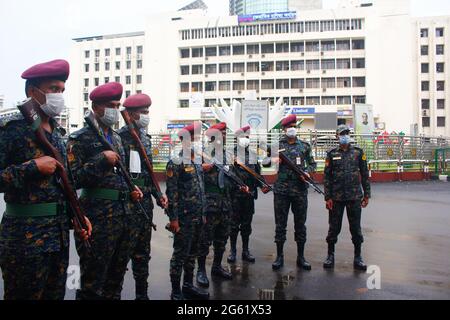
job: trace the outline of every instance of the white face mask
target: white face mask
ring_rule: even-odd
[[[136,125],[140,128],[147,128],[150,122],[150,116],[147,114],[140,114],[140,118],[137,122],[136,120]]]
[[[117,109],[113,108],[105,108],[105,110],[104,114],[100,119],[101,122],[105,125],[109,127],[111,127],[118,123],[119,121],[119,112]]]
[[[248,138],[239,138],[238,140],[239,146],[243,148],[247,148],[250,144],[250,139]]]
[[[286,135],[290,138],[295,138],[297,134],[297,129],[294,127],[290,127],[292,128],[288,128],[286,132]]]
[[[44,93],[40,90],[38,89],[41,93],[45,95],[46,99],[46,102],[40,106],[41,110],[48,116],[52,118],[60,115],[65,108],[65,102],[64,98],[63,93]]]

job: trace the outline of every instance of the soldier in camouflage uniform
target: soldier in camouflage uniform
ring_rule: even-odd
[[[6,209],[0,227],[0,262],[4,283],[4,300],[63,300],[65,295],[66,272],[69,260],[69,230],[71,226],[70,218],[66,211],[65,198],[54,174],[58,163],[55,159],[45,156],[44,150],[39,146],[34,133],[20,113],[0,120],[0,192],[5,193]],[[42,121],[41,125],[49,142],[60,152],[63,158],[67,159],[63,137],[66,131],[53,119],[64,109],[64,101],[62,96],[69,73],[69,64],[63,60],[56,60],[34,66],[23,73],[21,77],[27,80],[26,87],[26,96],[33,99],[41,106],[37,111]],[[65,168],[67,163],[62,164]]]
[[[367,268],[361,256],[361,246],[364,241],[360,225],[362,208],[367,207],[371,195],[368,169],[366,156],[363,150],[350,144],[350,129],[344,125],[340,125],[337,130],[337,137],[339,140],[339,147],[330,150],[327,154],[325,172],[324,170],[325,197],[326,205],[329,212],[329,230],[327,239],[328,247],[328,255],[323,268],[334,268],[334,259],[335,245],[338,240],[338,236],[341,230],[344,211],[346,209],[349,222],[351,235],[355,250],[354,265],[354,269],[365,271]],[[364,192],[361,191],[361,185]]]
[[[153,206],[152,195],[156,199],[157,203],[162,207],[167,205],[166,197],[157,190],[152,181],[144,160],[140,156],[137,146],[130,133],[128,126],[125,126],[118,131],[121,138],[126,154],[126,163],[134,183],[140,188],[144,195],[142,204],[150,219],[141,214],[138,218],[138,223],[136,227],[139,231],[139,235],[131,258],[133,275],[135,280],[135,288],[136,300],[148,300],[148,290],[149,262],[151,258],[151,240],[152,234]],[[124,106],[127,110],[130,116],[135,122],[140,134],[140,139],[146,150],[148,158],[152,163],[152,147],[150,137],[146,133],[146,129],[149,124],[149,108],[151,105],[151,100],[149,96],[144,94],[137,94],[127,98],[124,102]],[[133,153],[133,158],[139,159],[139,165],[133,165],[129,155]]]
[[[115,148],[119,152],[106,151],[90,128],[86,127],[70,135],[68,146],[69,165],[78,189],[82,188],[81,203],[89,218],[93,221],[92,246],[95,256],[90,256],[78,241],[77,250],[80,257],[81,279],[81,289],[77,291],[77,300],[120,299],[122,283],[131,254],[139,232],[135,227],[140,218],[138,213],[134,211],[131,201],[142,200],[142,194],[139,188],[130,193],[124,179],[115,167],[119,160],[125,161],[125,152],[119,135],[111,129],[119,120],[118,108],[122,94],[122,86],[118,83],[111,82],[95,89],[90,95],[92,102],[92,108],[104,136]]]
[[[222,260],[229,234],[230,221],[230,217],[232,210],[231,196],[230,195],[232,182],[220,171],[216,167],[210,163],[204,163],[203,168],[205,173],[204,178],[205,182],[206,202],[206,207],[205,209],[207,221],[201,241],[198,262],[197,283],[204,287],[209,287],[209,280],[206,274],[206,269],[205,264],[206,258],[209,253],[209,247],[213,242],[214,250],[214,258],[211,270],[211,275],[219,277],[226,280],[232,280],[232,274],[222,267]],[[227,127],[225,123],[219,123],[206,131],[206,135],[212,139],[206,154],[212,156],[220,163],[226,165],[227,159],[224,144],[226,140],[226,131]],[[222,159],[214,153],[217,150],[223,150]],[[234,170],[231,165],[229,170]],[[244,191],[248,192],[248,188]]]
[[[167,188],[166,192],[169,199],[169,206],[168,213],[170,221],[170,230],[174,233],[173,254],[170,263],[170,277],[172,285],[171,300],[196,299],[209,299],[209,293],[195,287],[193,283],[193,276],[195,265],[195,260],[198,256],[198,247],[200,238],[205,221],[204,208],[205,196],[202,164],[201,163],[201,157],[197,162],[194,146],[185,141],[193,143],[195,134],[200,132],[201,125],[198,122],[183,129],[179,132],[179,136],[183,143],[183,148],[188,150],[189,156],[185,157],[182,151],[179,158],[171,160],[167,165],[166,176],[167,174]],[[184,269],[183,289],[180,288],[181,276]]]
[[[272,266],[273,270],[279,270],[284,264],[284,260],[283,247],[286,240],[286,228],[288,219],[289,209],[291,208],[294,215],[295,239],[297,246],[297,266],[305,270],[311,270],[311,266],[306,260],[304,256],[304,251],[306,240],[306,226],[308,202],[308,185],[303,181],[291,170],[284,164],[280,161],[279,165],[278,178],[274,187],[274,195],[275,221],[276,225],[275,236],[275,241],[277,248],[277,257]],[[316,165],[311,152],[311,148],[309,144],[297,138],[297,128],[296,130],[297,119],[295,115],[290,115],[282,121],[282,125],[285,131],[285,135],[281,137],[279,144],[279,150],[306,172],[310,173],[315,171]],[[270,165],[270,163],[265,163],[264,166]]]

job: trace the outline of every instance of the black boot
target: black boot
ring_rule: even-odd
[[[223,256],[223,252],[221,253],[215,253],[214,258],[213,265],[211,271],[211,275],[214,276],[219,277],[225,280],[232,280],[232,274],[228,271],[223,268],[221,264]]]
[[[198,288],[193,285],[193,274],[185,274],[184,279],[182,290],[183,296],[188,299],[199,300],[208,300],[209,298],[209,293],[203,290]]]
[[[323,268],[328,269],[333,269],[334,267],[334,262],[335,264],[334,257],[335,245],[333,244],[328,244],[328,255],[325,261],[324,260]]]
[[[184,300],[184,297],[181,290],[180,285],[180,280],[171,279],[172,285],[172,290],[171,297],[170,295],[171,300]]]
[[[144,280],[140,279],[135,281],[136,291],[135,289],[136,295],[136,300],[139,301],[145,301],[149,300],[148,291],[148,283],[146,279]]]
[[[237,235],[231,235],[230,238],[230,254],[227,259],[227,262],[230,263],[235,263],[236,261],[236,253]]]
[[[247,262],[254,263],[256,259],[255,258],[250,252],[249,249],[249,236],[242,236],[243,249],[242,254],[242,260]]]
[[[311,270],[311,266],[308,261],[304,258],[304,253],[305,243],[297,243],[297,250],[298,254],[297,261],[297,265],[298,267],[303,269],[304,270],[309,271]]]
[[[276,243],[277,247],[277,257],[275,261],[273,262],[272,267],[273,270],[278,270],[284,266],[284,258],[283,249],[284,243],[280,242],[278,242]]]
[[[206,273],[206,266],[205,268],[206,257],[199,257],[198,260],[198,269],[196,279],[197,283],[202,287],[208,288],[209,286],[209,280]]]
[[[361,255],[361,244],[355,244],[355,250],[354,265],[354,269],[356,270],[363,271],[367,271],[367,267],[364,262]]]

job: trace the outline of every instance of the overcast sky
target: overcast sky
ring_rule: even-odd
[[[77,37],[138,31],[144,30],[146,17],[155,13],[175,10],[191,2],[190,0],[167,0],[163,1],[145,0],[43,0],[36,1],[29,0],[0,0],[0,95],[5,95],[6,101],[6,106],[10,106],[16,101],[22,100],[24,96],[23,90],[24,82],[20,77],[21,73],[33,64],[58,58],[68,58],[73,38]],[[413,16],[450,15],[450,0],[412,0],[412,12]],[[210,9],[210,13],[214,15],[223,15],[228,13],[228,0],[205,0]],[[325,8],[335,7],[338,0],[323,0]]]

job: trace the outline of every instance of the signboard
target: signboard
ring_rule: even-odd
[[[211,109],[212,108],[202,108],[201,113],[201,119],[204,120],[211,120],[215,119],[215,116]]]
[[[267,131],[268,127],[269,109],[267,101],[255,100],[246,100],[242,102],[241,121],[241,127],[246,125],[250,125],[253,130]]]
[[[248,23],[262,21],[284,20],[291,20],[296,19],[296,15],[297,15],[295,11],[290,11],[288,12],[265,13],[257,14],[242,15],[238,16],[238,22],[241,23]]]
[[[373,113],[373,106],[365,104],[356,104],[353,106],[354,112],[353,110],[354,118],[353,122],[355,129],[355,134],[372,134],[375,130],[375,125]]]
[[[200,108],[204,107],[204,97],[202,93],[198,92],[197,93],[193,93],[190,97],[189,102],[189,107],[192,108]]]
[[[181,129],[187,126],[186,124],[167,124],[167,128],[168,130]]]
[[[313,115],[317,112],[316,111],[315,107],[287,107],[286,110],[285,114],[288,115],[288,114],[301,115]]]

